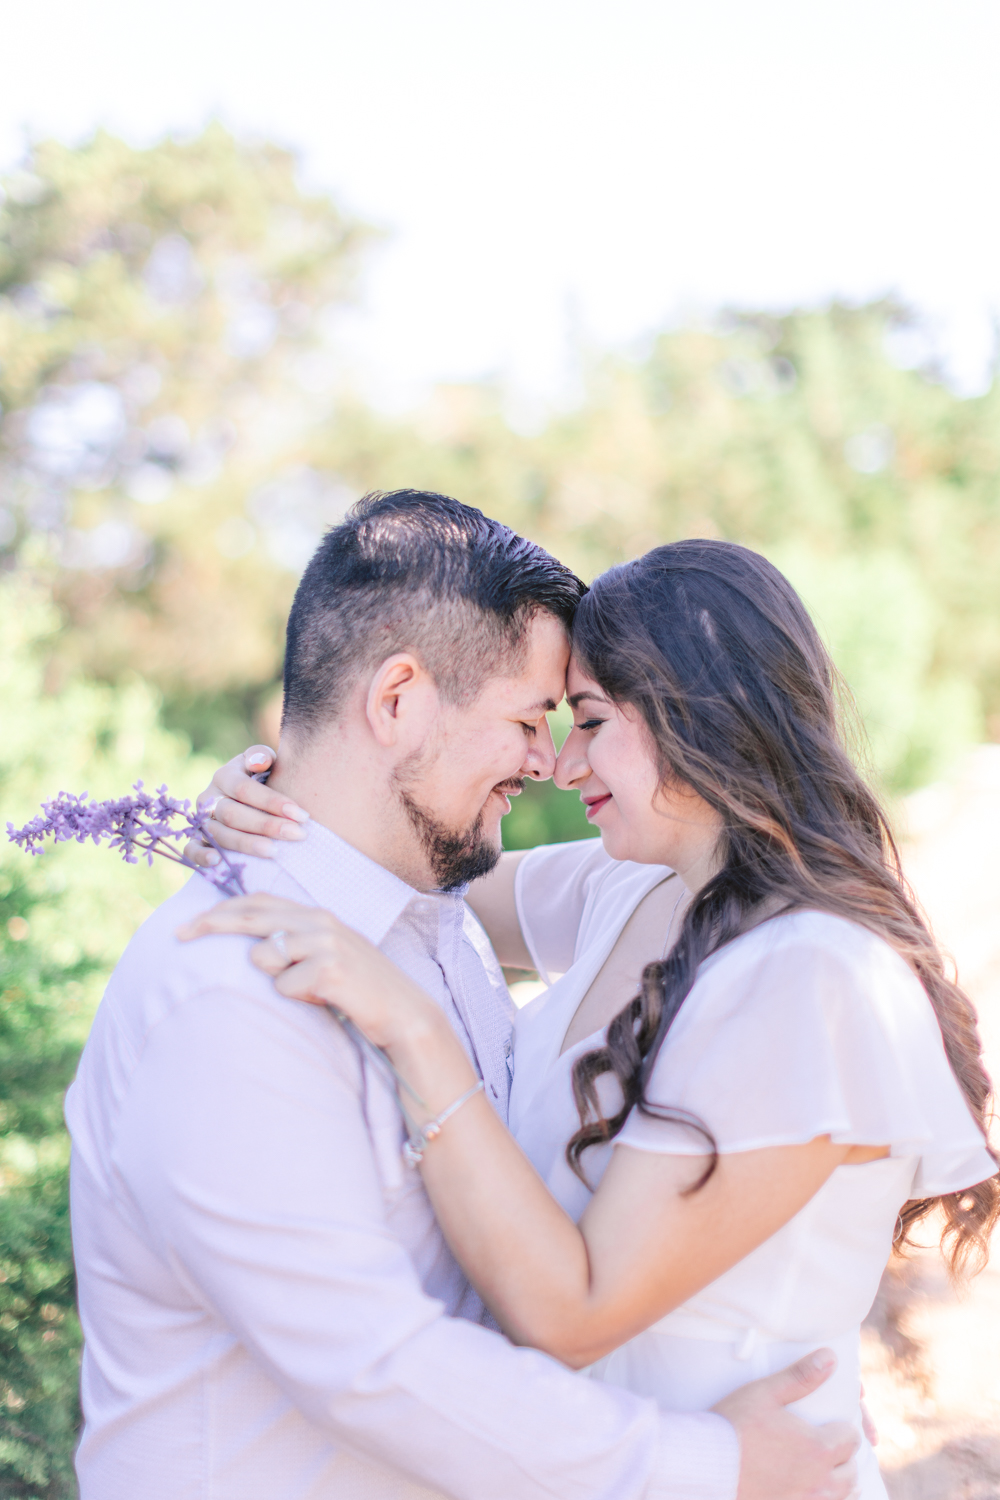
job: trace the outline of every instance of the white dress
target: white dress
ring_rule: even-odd
[[[996,1171],[945,1056],[936,1018],[919,980],[888,944],[857,924],[824,913],[804,912],[772,918],[707,959],[664,1044],[648,1089],[650,1099],[689,1111],[709,1127],[721,1153],[806,1142],[825,1133],[838,1143],[890,1146],[888,1158],[838,1168],[805,1207],[777,1233],[695,1297],[591,1367],[591,1375],[648,1396],[674,1411],[707,1409],[730,1391],[825,1344],[837,1351],[836,1375],[794,1409],[815,1422],[841,1418],[859,1425],[859,1329],[874,1299],[904,1201],[970,1187]],[[579,1122],[569,1083],[573,1062],[604,1039],[598,1032],[559,1055],[567,1026],[637,903],[668,873],[662,868],[614,862],[596,840],[534,849],[519,865],[515,892],[523,933],[542,978],[566,972],[516,1017],[510,1126],[563,1208],[578,1219],[591,1194],[566,1163],[565,1146]],[[693,1155],[705,1152],[704,1137],[687,1127],[632,1113],[617,1141],[635,1149]],[[863,1500],[885,1500],[873,1450],[865,1443],[860,1456]],[[596,1186],[614,1148],[609,1144],[585,1152],[584,1170]]]

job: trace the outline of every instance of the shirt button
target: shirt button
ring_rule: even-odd
[[[413,904],[413,910],[420,915],[428,915],[432,913],[434,909],[434,903],[426,898],[417,900]]]

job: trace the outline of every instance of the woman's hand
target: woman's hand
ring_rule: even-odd
[[[286,797],[254,779],[255,775],[270,769],[277,757],[269,746],[256,745],[230,760],[216,772],[209,787],[197,797],[197,806],[201,811],[212,810],[208,830],[220,847],[234,852],[268,858],[273,854],[273,840],[299,840],[306,836],[302,824],[308,821],[308,814]],[[185,847],[184,856],[199,867],[217,864],[220,856],[205,844],[192,840]]]
[[[240,934],[264,939],[251,950],[251,962],[274,979],[277,990],[287,997],[334,1008],[350,1017],[370,1041],[389,1050],[409,1043],[443,1018],[438,1005],[373,944],[322,908],[310,908],[293,901],[259,893],[223,901],[176,931],[182,942],[210,934]]]

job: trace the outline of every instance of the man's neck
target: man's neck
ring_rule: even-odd
[[[288,744],[283,737],[273,772],[267,781],[270,788],[293,799],[316,821],[416,890],[431,890],[435,883],[416,832],[383,776],[376,774],[371,762],[345,753],[337,754],[325,740],[302,745]]]

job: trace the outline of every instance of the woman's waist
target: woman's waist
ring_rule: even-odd
[[[637,1336],[589,1368],[589,1375],[654,1399],[667,1410],[705,1410],[744,1384],[779,1371],[821,1347],[831,1348],[837,1359],[836,1369],[823,1385],[807,1397],[795,1403],[792,1409],[813,1423],[842,1419],[857,1424],[860,1416],[860,1328],[836,1334],[804,1339],[771,1338],[757,1328],[716,1325],[708,1337],[703,1326],[697,1334],[679,1330],[692,1327],[696,1322],[670,1318]]]
[[[647,1332],[749,1348],[766,1343],[832,1345],[843,1340],[857,1339],[860,1325],[856,1319],[812,1318],[800,1320],[781,1316],[765,1316],[749,1310],[701,1308],[687,1304],[668,1314],[650,1327]]]

